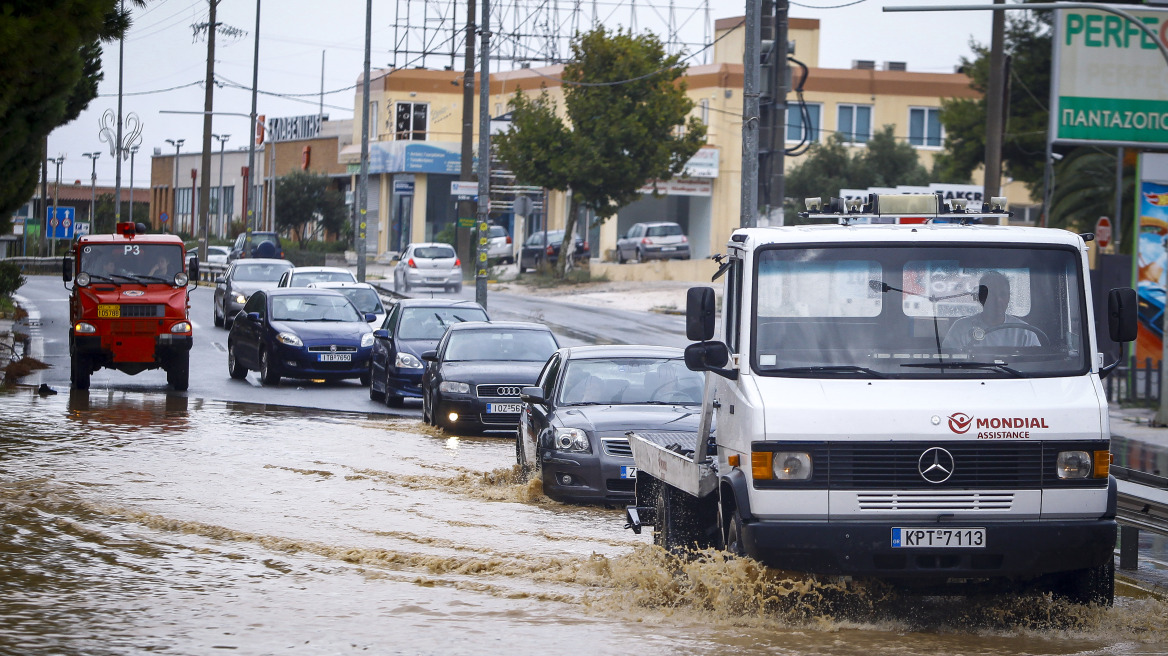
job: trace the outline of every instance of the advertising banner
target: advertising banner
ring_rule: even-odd
[[[1149,357],[1158,363],[1162,355],[1163,325],[1168,267],[1168,253],[1165,249],[1165,240],[1168,235],[1168,154],[1144,153],[1140,155],[1137,203],[1137,220],[1139,225],[1135,280],[1138,297],[1139,324],[1136,345],[1136,355],[1140,362]]]

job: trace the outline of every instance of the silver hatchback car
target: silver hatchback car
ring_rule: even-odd
[[[460,261],[452,245],[444,243],[420,243],[408,245],[393,270],[393,281],[394,291],[407,292],[416,287],[443,287],[446,291],[457,292],[462,288],[462,274]]]

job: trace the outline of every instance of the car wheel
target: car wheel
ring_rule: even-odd
[[[249,371],[239,361],[236,354],[236,348],[234,344],[229,342],[228,347],[228,365],[230,377],[234,379],[244,379]]]
[[[641,249],[637,248],[634,252],[634,261],[637,263],[644,263],[644,255]]]
[[[230,330],[233,324],[233,318],[228,315],[224,308],[224,317],[223,326],[226,330]]]
[[[224,317],[219,310],[220,309],[217,304],[213,311],[213,323],[215,327],[223,327],[224,323]]]
[[[655,544],[672,552],[680,552],[693,547],[700,541],[696,527],[697,523],[692,507],[682,495],[687,494],[663,482],[657,484],[656,515],[653,538]]]
[[[398,276],[395,273],[393,281],[393,291],[396,292],[400,292],[400,285]]]
[[[275,364],[271,360],[268,350],[266,348],[261,351],[260,358],[260,373],[261,383],[266,386],[274,386],[278,385],[281,379],[281,375],[276,371]]]
[[[429,404],[429,400],[427,395],[423,394],[422,403],[423,401],[423,423],[427,425],[432,425],[432,418],[430,414]]]
[[[411,287],[407,279],[406,280],[403,275],[402,286],[403,293],[410,293]]]
[[[368,370],[360,376],[359,381],[362,386],[369,387],[372,391],[372,374],[370,370]]]
[[[740,558],[746,557],[743,541],[744,530],[743,529],[743,521],[739,512],[735,509],[726,530],[725,550],[733,556]]]
[[[519,478],[520,482],[524,482],[528,480],[532,472],[531,467],[527,461],[524,447],[522,441],[522,433],[517,428],[515,441],[516,455],[516,460],[519,470]]]
[[[1061,576],[1058,583],[1054,588],[1055,593],[1074,603],[1082,605],[1097,604],[1103,606],[1112,606],[1114,602],[1114,557],[1109,557],[1106,563],[1100,566],[1069,572]]]
[[[441,405],[435,399],[431,399],[430,410],[431,425],[440,428],[446,429],[448,426],[448,422],[443,418]]]
[[[392,394],[387,391],[384,395],[384,399],[385,403],[388,407],[399,408],[404,405],[404,397],[398,395]]]
[[[187,391],[189,384],[189,352],[185,352],[176,356],[166,366],[167,381],[175,391]]]
[[[625,259],[624,254],[623,249],[617,248],[617,256],[618,264],[624,264],[628,261]]]
[[[90,388],[91,367],[90,360],[87,356],[79,355],[74,354],[71,358],[71,367],[70,376],[72,385],[74,389],[84,391]]]
[[[385,396],[385,391],[380,392],[376,390],[374,386],[371,381],[368,387],[368,393],[370,400],[377,401],[382,401]]]

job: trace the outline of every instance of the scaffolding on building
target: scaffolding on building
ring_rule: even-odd
[[[570,42],[576,34],[600,24],[628,29],[634,33],[653,32],[660,39],[668,54],[696,55],[690,64],[709,64],[712,60],[713,25],[709,0],[550,0],[491,0],[492,61],[523,67],[562,64],[570,58]],[[393,46],[391,66],[395,68],[444,68],[448,70],[461,70],[464,56],[467,10],[466,0],[397,0],[393,24]]]

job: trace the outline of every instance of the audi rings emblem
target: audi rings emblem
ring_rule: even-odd
[[[924,451],[918,461],[918,470],[924,480],[934,484],[939,484],[948,480],[954,472],[955,464],[952,454],[942,447],[933,447]]]
[[[499,386],[496,391],[496,396],[519,396],[521,390],[520,386]]]

